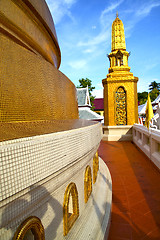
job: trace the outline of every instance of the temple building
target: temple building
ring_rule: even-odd
[[[89,240],[93,239],[98,240],[117,239],[120,233],[125,233],[125,237],[119,238],[126,239],[126,230],[129,225],[129,233],[132,239],[133,233],[143,233],[139,226],[142,218],[139,218],[139,209],[145,206],[144,217],[146,224],[146,216],[150,211],[150,207],[146,208],[147,202],[143,202],[144,197],[149,201],[156,211],[150,216],[149,220],[156,216],[154,221],[150,221],[147,226],[149,235],[151,232],[148,226],[153,226],[153,235],[158,227],[157,212],[160,197],[150,190],[150,186],[156,186],[159,195],[159,179],[154,177],[157,172],[153,171],[154,183],[150,185],[148,179],[142,189],[141,185],[143,174],[150,172],[150,168],[141,168],[143,158],[133,150],[133,143],[112,143],[102,142],[102,125],[97,121],[90,121],[79,118],[78,103],[81,108],[90,106],[88,90],[83,89],[79,91],[78,101],[76,87],[67,76],[60,72],[59,68],[61,61],[61,53],[52,17],[45,0],[0,0],[0,83],[0,215],[0,240]],[[133,77],[128,66],[128,55],[126,51],[123,24],[117,17],[112,26],[112,51],[109,57],[111,64],[107,78],[103,80],[105,92],[104,104],[106,129],[115,128],[115,136],[120,128],[130,129],[132,124],[137,121],[137,101],[136,86],[138,78]],[[160,155],[159,146],[160,142],[157,132],[152,131],[150,135],[143,125],[133,124],[133,141],[152,161],[160,169]],[[138,223],[130,221],[132,199],[140,205],[135,205]],[[113,178],[113,202],[112,198],[112,181],[109,166],[117,178]],[[124,228],[114,223],[114,219],[124,222]],[[111,225],[111,233],[118,232],[117,237],[108,237]],[[116,188],[120,189],[118,197],[115,191],[115,182],[119,182]],[[115,162],[122,162],[119,168],[112,167]],[[131,155],[131,162],[126,163],[127,155]],[[124,209],[121,219],[117,213]],[[134,158],[140,159],[140,163],[136,162]],[[129,185],[124,188],[125,184],[122,179]],[[139,202],[139,194],[143,200]],[[112,210],[117,209],[116,215]],[[136,184],[136,191],[132,190]],[[111,206],[116,203],[117,208]],[[128,165],[133,168],[128,170]],[[153,194],[154,198],[148,198]],[[102,161],[105,156],[106,162]]]
[[[102,122],[101,121],[103,120],[103,116],[100,115],[94,111],[91,110],[91,105],[89,93],[88,86],[85,88],[77,88],[77,98],[78,102],[79,118],[82,119],[96,121]]]
[[[95,98],[93,103],[94,105],[94,111],[102,116],[104,116],[104,99],[102,98]]]
[[[111,52],[108,56],[110,63],[109,72],[106,78],[102,80],[104,88],[104,126],[109,126],[132,125],[138,121],[138,112],[137,91],[137,84],[138,78],[133,76],[133,73],[130,72],[130,68],[128,65],[128,59],[130,54],[126,50],[125,36],[123,22],[118,18],[118,12],[116,18],[112,24],[112,35]]]

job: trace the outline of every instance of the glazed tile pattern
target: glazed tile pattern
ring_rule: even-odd
[[[78,106],[77,102],[76,89],[74,85],[63,73],[58,70],[61,60],[61,54],[56,34],[52,17],[45,0],[28,0],[24,1],[20,0],[1,0],[0,9],[1,22],[0,43],[0,65],[1,73],[0,98],[0,122],[8,122],[44,120],[59,120],[78,119]]]
[[[12,239],[17,227],[27,218],[31,216],[36,216],[41,220],[45,230],[45,238],[48,240],[56,238],[60,240],[63,236],[63,208],[64,194],[67,187],[71,182],[75,183],[78,191],[79,207],[80,215],[82,214],[85,207],[84,196],[84,181],[85,169],[88,165],[91,167],[93,176],[93,158],[98,148],[102,135],[101,124],[98,123],[93,125],[73,130],[19,139],[2,142],[0,144],[0,152],[1,156],[0,167],[1,188],[0,195],[1,199],[0,206],[0,240],[8,240]]]
[[[11,143],[3,145],[3,142],[0,146],[1,168],[0,167],[1,185],[2,190],[0,198],[1,201],[17,193],[33,184],[34,184],[72,163],[73,165],[73,159],[75,161],[88,152],[94,147],[93,142],[92,135],[94,136],[97,130],[97,126],[65,132],[49,134],[10,141]],[[101,137],[101,129],[100,129],[97,137],[96,143],[100,141]],[[74,134],[76,130],[76,134]]]

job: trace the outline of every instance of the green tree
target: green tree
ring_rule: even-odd
[[[92,95],[92,91],[96,88],[92,86],[92,81],[90,79],[86,78],[87,79],[81,78],[83,79],[79,79],[79,83],[81,83],[76,87],[79,88],[86,88],[88,86],[89,93],[91,105],[91,109],[94,110],[94,106],[93,102],[95,98],[96,97]]]
[[[159,95],[159,90],[156,88],[154,88],[150,93],[150,97],[151,101],[154,101]]]
[[[154,81],[150,83],[149,88],[151,101],[153,101],[157,98],[160,93],[160,83],[158,83],[155,81]],[[138,104],[140,105],[144,104],[147,100],[148,94],[149,93],[145,91],[145,92],[140,93],[139,91],[138,96]]]
[[[144,104],[147,100],[148,94],[149,93],[145,91],[145,92],[140,93],[139,91],[138,94],[138,101],[139,105],[140,105]]]
[[[158,96],[160,92],[160,83],[158,83],[155,81],[151,82],[151,84],[149,86],[150,95],[151,101],[154,101]]]
[[[155,89],[157,89],[159,92],[160,88],[160,83],[158,83],[155,81],[151,82],[151,84],[149,86],[149,91],[151,91]]]

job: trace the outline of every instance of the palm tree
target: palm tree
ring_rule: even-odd
[[[149,86],[149,91],[152,91],[153,89],[157,89],[159,92],[160,88],[160,83],[158,83],[155,81],[151,82],[151,84]]]

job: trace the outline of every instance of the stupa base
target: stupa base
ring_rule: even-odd
[[[103,126],[103,140],[106,141],[132,141],[133,137],[132,132],[132,125],[122,125],[118,126]]]

